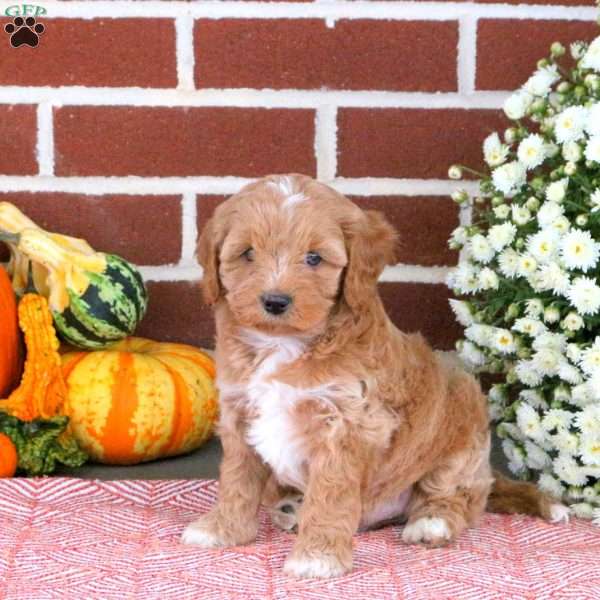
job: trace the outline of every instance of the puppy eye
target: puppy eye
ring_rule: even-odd
[[[310,252],[306,253],[305,259],[305,263],[310,266],[316,266],[322,261],[322,257],[316,252]]]
[[[249,247],[248,249],[243,252],[241,256],[247,260],[248,262],[252,262],[253,261],[255,256],[255,252],[253,248]]]

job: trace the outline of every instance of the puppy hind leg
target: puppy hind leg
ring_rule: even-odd
[[[484,512],[493,481],[489,460],[489,448],[479,451],[480,457],[472,452],[453,457],[425,476],[415,485],[408,509],[408,521],[402,533],[403,542],[410,544],[423,544],[434,547],[445,545],[455,540],[468,527],[473,525]]]

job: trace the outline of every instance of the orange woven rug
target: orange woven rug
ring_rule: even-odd
[[[431,550],[401,544],[396,526],[355,536],[355,571],[349,575],[329,581],[295,581],[283,575],[282,566],[294,537],[274,529],[263,514],[259,537],[255,545],[215,551],[183,546],[178,541],[183,528],[196,514],[207,510],[215,501],[216,483],[212,481],[130,481],[104,482],[61,478],[0,480],[0,599],[5,600],[112,600],[311,599],[318,600],[473,599],[587,600],[600,598],[600,528],[576,519],[568,525],[552,525],[531,518],[487,515],[479,527],[466,533],[450,548]]]

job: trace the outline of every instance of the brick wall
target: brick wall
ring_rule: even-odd
[[[79,2],[47,3],[46,28],[38,48],[11,48],[7,36],[0,43],[0,198],[14,201],[43,226],[87,238],[96,247],[121,254],[141,266],[151,293],[151,306],[139,333],[163,339],[208,343],[212,334],[211,314],[201,306],[198,288],[201,271],[194,254],[198,231],[219,201],[251,179],[272,172],[305,172],[329,183],[365,207],[384,209],[402,236],[401,264],[385,270],[380,288],[393,319],[405,330],[422,330],[438,348],[450,348],[458,332],[448,311],[444,277],[458,257],[445,247],[449,231],[467,219],[447,197],[457,184],[447,180],[447,166],[454,162],[479,163],[480,143],[487,132],[505,124],[499,110],[508,90],[522,83],[555,38],[567,42],[596,34],[594,0],[454,1],[356,1],[334,0],[254,2],[217,0],[199,3],[156,1]]]

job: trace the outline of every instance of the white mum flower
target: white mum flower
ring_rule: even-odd
[[[523,87],[527,92],[535,96],[547,96],[550,91],[552,86],[560,77],[557,71],[556,65],[549,65],[549,66],[538,69],[526,82]]]
[[[450,299],[449,303],[452,310],[455,315],[457,321],[462,325],[466,327],[470,326],[474,323],[474,319],[472,306],[467,302],[454,299]]]
[[[563,454],[571,457],[577,453],[579,446],[579,437],[576,435],[566,430],[559,430],[556,434],[551,436],[551,440],[554,448]]]
[[[566,355],[569,360],[574,363],[578,363],[582,351],[579,345],[575,343],[568,343],[566,350]]]
[[[518,225],[523,225],[531,220],[531,213],[529,209],[524,206],[514,205],[512,207],[512,220]]]
[[[537,219],[542,229],[551,225],[560,217],[564,216],[564,210],[563,206],[555,202],[551,202],[547,201],[541,206],[537,214]]]
[[[550,409],[544,416],[542,420],[542,426],[546,432],[551,432],[554,430],[568,430],[572,421],[573,414],[568,411],[557,409]]]
[[[567,344],[567,337],[563,334],[545,331],[536,337],[532,344],[533,349],[537,350],[550,349],[559,353],[561,353],[565,351]]]
[[[589,404],[582,409],[579,413],[577,413],[574,419],[575,426],[580,430],[583,435],[588,436],[600,436],[600,404]]]
[[[566,362],[562,362],[559,368],[558,375],[560,379],[572,385],[578,385],[582,383],[583,379],[581,372],[575,367],[571,365]]]
[[[524,442],[527,438],[526,436],[519,428],[515,423],[502,422],[499,425],[497,430],[500,437],[507,437]]]
[[[501,328],[491,328],[494,330],[491,332],[490,343],[491,347],[503,354],[509,354],[515,351],[515,341],[513,335],[509,330]]]
[[[560,251],[561,257],[566,267],[570,269],[579,269],[585,272],[595,266],[598,260],[600,253],[600,245],[592,237],[589,231],[573,229],[562,238],[560,245]]]
[[[541,448],[538,445],[531,441],[527,440],[525,443],[526,463],[528,467],[540,470],[549,467],[552,463],[551,457]]]
[[[495,167],[504,163],[507,157],[509,150],[508,146],[502,143],[497,133],[492,133],[484,141],[483,145],[484,161],[491,167]]]
[[[586,129],[587,133],[591,136],[600,135],[600,101],[590,107],[589,112],[589,116],[588,120],[586,124]]]
[[[555,294],[564,295],[567,291],[570,284],[570,280],[568,274],[563,270],[559,266],[556,262],[552,262],[541,266],[537,274],[537,281],[538,285],[541,290],[552,290]]]
[[[570,222],[568,218],[564,216],[561,216],[554,221],[550,226],[561,234],[565,234],[570,228]]]
[[[568,331],[577,331],[584,326],[584,320],[580,315],[575,312],[569,312],[563,320],[563,327]]]
[[[600,372],[600,337],[596,337],[593,344],[589,348],[582,350],[579,359],[579,365],[585,374],[586,373],[589,377],[599,372]]]
[[[538,481],[538,487],[543,491],[547,493],[553,497],[557,499],[561,499],[564,492],[564,486],[554,477],[550,474],[546,473],[542,473]]]
[[[453,230],[451,236],[451,240],[458,244],[463,245],[468,241],[468,233],[466,227],[460,226]]]
[[[584,407],[589,405],[594,402],[594,396],[592,392],[588,383],[582,383],[571,388],[571,400],[573,404],[577,406]]]
[[[556,475],[563,481],[570,485],[585,485],[587,481],[587,477],[575,460],[570,456],[561,453],[553,462],[553,469]]]
[[[508,397],[506,390],[504,386],[500,384],[493,384],[488,392],[488,396],[491,401],[498,403],[503,403]]]
[[[545,195],[547,200],[551,202],[559,203],[563,201],[565,197],[568,185],[569,180],[568,176],[560,180],[552,182],[546,189]]]
[[[529,390],[523,390],[519,392],[519,399],[535,408],[542,409],[547,409],[547,403],[543,395],[540,391],[536,390]]]
[[[499,219],[506,219],[509,215],[511,211],[511,210],[509,206],[505,204],[500,205],[493,208],[494,215]]]
[[[548,228],[546,228],[527,238],[527,251],[540,263],[546,263],[553,259],[558,250],[559,238],[559,233],[555,230]]]
[[[565,160],[576,163],[582,158],[583,154],[581,147],[577,142],[572,141],[564,144],[562,148],[562,154]]]
[[[543,349],[534,353],[531,361],[534,368],[537,372],[544,376],[554,376],[558,374],[559,368],[562,363],[562,355],[557,351],[550,349]]]
[[[589,201],[592,206],[592,212],[597,212],[600,208],[600,188],[597,188],[590,196],[590,197]]]
[[[527,111],[534,99],[532,95],[528,92],[523,90],[519,90],[510,96],[505,102],[503,108],[505,113],[510,119],[517,120],[523,118],[527,113]]]
[[[597,286],[594,280],[587,277],[579,277],[574,280],[566,294],[572,306],[582,315],[593,315],[597,313],[600,308],[600,287]]]
[[[538,299],[528,299],[526,303],[525,313],[528,317],[535,318],[542,314],[544,311],[544,305],[542,301]]]
[[[511,223],[502,223],[504,224],[495,225],[491,227],[488,233],[488,240],[491,245],[496,251],[500,251],[514,240],[517,231],[515,226]]]
[[[480,279],[480,286],[482,290],[497,289],[499,286],[499,280],[497,274],[491,269],[486,267],[481,270],[479,275]]]
[[[585,43],[581,41],[577,41],[570,44],[570,52],[573,59],[577,60],[581,59],[584,55],[587,48]]]
[[[593,373],[589,378],[586,384],[588,389],[589,395],[593,400],[595,402],[600,402],[600,373]]]
[[[459,356],[463,362],[472,367],[478,367],[486,363],[486,355],[473,343],[467,340],[462,342],[459,352]]]
[[[536,410],[528,404],[524,402],[521,402],[516,410],[517,424],[521,431],[529,438],[536,440],[543,440],[545,433],[542,428],[540,417]]]
[[[590,465],[600,466],[600,436],[589,436],[585,435],[581,437],[579,445],[579,452],[582,460],[585,464]]]
[[[516,320],[512,328],[517,332],[526,334],[532,337],[539,336],[542,332],[546,331],[546,327],[540,320],[528,317],[524,317]]]
[[[527,277],[535,272],[537,266],[537,262],[531,255],[525,254],[519,255],[517,274],[523,277]]]
[[[546,152],[544,140],[539,134],[531,134],[520,142],[517,153],[518,159],[525,167],[528,170],[534,169],[542,163],[546,157]]]
[[[504,453],[508,459],[510,468],[514,473],[518,473],[525,469],[525,452],[510,439],[504,439],[502,442],[502,446]]]
[[[526,181],[526,170],[524,166],[517,161],[512,161],[495,168],[492,174],[492,180],[496,189],[507,195],[509,195],[520,190]]]
[[[487,263],[491,261],[495,254],[494,250],[488,241],[486,237],[480,234],[475,234],[470,240],[470,251],[474,259],[482,263]]]
[[[559,143],[563,143],[571,141],[577,141],[583,137],[584,131],[588,116],[588,109],[581,106],[572,106],[567,108],[556,117],[554,130],[556,138]]]
[[[527,386],[532,387],[538,386],[542,381],[543,377],[535,368],[531,360],[522,360],[517,363],[514,371],[516,376],[520,382]]]
[[[465,329],[464,333],[466,338],[474,342],[480,346],[487,347],[490,345],[491,336],[493,332],[493,327],[487,325],[473,324]]]
[[[468,263],[461,263],[456,269],[452,271],[448,283],[449,286],[463,294],[476,293],[479,289],[479,277],[478,270]]]
[[[600,35],[590,44],[585,54],[581,60],[581,64],[582,68],[587,69],[591,69],[596,71],[600,71]]]
[[[600,163],[600,135],[596,135],[591,137],[587,143],[585,151],[585,156],[586,160],[598,163]]]
[[[519,267],[519,254],[511,248],[508,248],[501,253],[498,258],[499,268],[503,275],[508,278],[514,278],[517,274]]]

